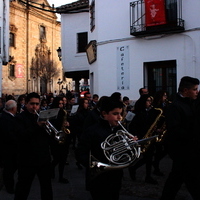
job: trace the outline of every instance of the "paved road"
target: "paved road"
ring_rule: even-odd
[[[121,191],[120,200],[158,200],[161,194],[163,185],[166,179],[170,169],[171,165],[171,160],[166,156],[161,163],[161,168],[165,175],[164,177],[156,177],[159,183],[158,185],[153,185],[144,183],[145,171],[144,166],[137,170],[137,177],[136,175],[137,180],[133,182],[130,178],[127,169],[124,169],[123,187]],[[70,153],[68,163],[69,161],[69,165],[66,165],[65,170],[65,177],[71,182],[67,184],[58,183],[57,177],[52,181],[54,197],[54,200],[91,200],[89,193],[85,190],[85,186],[84,181],[85,181],[84,170],[79,170],[75,163],[74,155],[74,151],[70,148]],[[36,177],[33,183],[28,200],[39,200],[40,198],[39,183],[37,177]],[[176,200],[192,200],[190,196],[184,186],[183,186],[177,196]],[[0,192],[0,200],[13,200],[14,195],[8,194],[3,186]],[[16,176],[17,179],[17,173]]]

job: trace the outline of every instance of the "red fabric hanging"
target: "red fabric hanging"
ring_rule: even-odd
[[[145,10],[146,16],[146,26],[154,26],[164,24],[166,24],[166,15],[165,4],[165,0],[145,0]]]

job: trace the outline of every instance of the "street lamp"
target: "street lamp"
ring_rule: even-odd
[[[60,46],[57,50],[58,55],[60,62],[62,59],[62,51]]]
[[[59,86],[59,93],[60,91],[60,86],[63,82],[63,80],[62,82],[60,78],[59,78],[57,83]]]

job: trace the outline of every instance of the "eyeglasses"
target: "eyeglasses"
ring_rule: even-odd
[[[39,105],[39,103],[37,102],[30,102],[30,105]]]

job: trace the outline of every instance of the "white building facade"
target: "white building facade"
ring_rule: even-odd
[[[89,14],[88,16],[89,8],[88,10],[89,1],[84,0],[79,3],[74,3],[61,7],[61,12],[67,12],[61,14],[61,37],[62,59],[63,69],[67,78],[72,78],[75,83],[75,90],[78,91],[79,89],[81,79],[85,79],[85,80],[89,79],[89,69],[90,65],[89,65],[85,51],[85,47],[88,43],[89,21]]]
[[[61,19],[62,27],[68,27],[72,29],[71,32],[82,32],[78,28],[88,32],[88,43],[94,40],[94,51],[90,52],[92,48],[88,48],[91,64],[86,63],[87,59],[86,54],[84,56],[84,61],[77,57],[70,55],[70,51],[73,52],[76,47],[76,40],[65,31],[62,30],[62,49],[69,58],[63,61],[64,70],[69,71],[73,65],[73,71],[79,71],[82,66],[88,67],[89,73],[91,94],[97,93],[99,96],[112,94],[114,92],[120,92],[123,96],[127,96],[131,99],[136,100],[139,96],[138,90],[142,87],[147,87],[152,95],[160,89],[167,90],[171,96],[176,92],[181,77],[186,76],[190,76],[200,78],[200,23],[199,18],[200,0],[189,0],[185,1],[179,0],[155,0],[149,1],[141,0],[137,1],[123,0],[89,0],[90,12],[84,13],[85,18],[80,18],[80,13],[70,15],[68,14],[61,14]],[[77,19],[85,21],[77,23]],[[67,43],[67,41],[75,41],[72,43]]]
[[[0,3],[0,98],[2,94],[2,65],[8,62],[9,58],[8,59],[9,52],[8,54],[9,48],[9,4],[10,0],[1,0]]]

